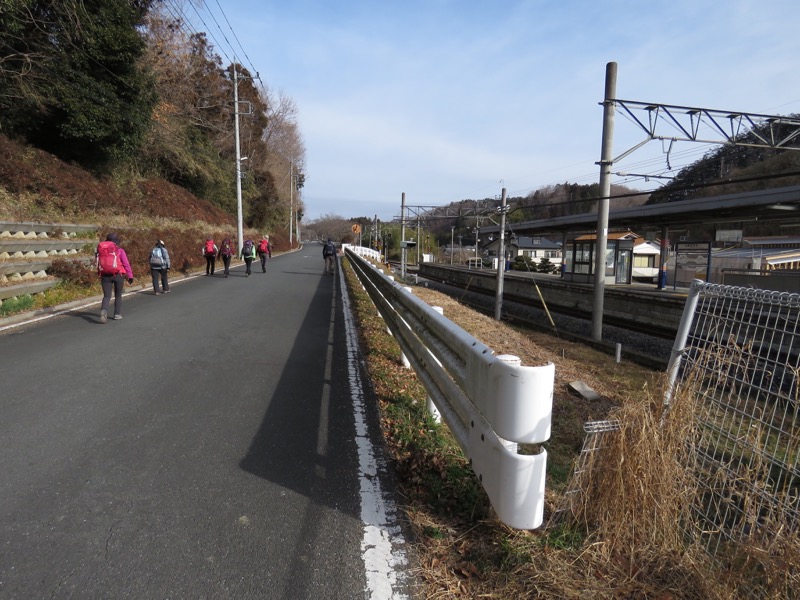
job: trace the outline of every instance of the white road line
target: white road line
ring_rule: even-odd
[[[397,510],[391,497],[383,492],[381,485],[381,475],[386,467],[377,460],[368,436],[363,387],[361,382],[360,359],[356,329],[352,317],[350,303],[342,269],[338,269],[344,315],[349,379],[354,415],[358,453],[361,503],[361,516],[364,527],[364,535],[361,545],[367,583],[366,597],[372,600],[404,600],[408,598],[403,589],[407,587],[406,576],[408,563],[402,531],[397,522]]]

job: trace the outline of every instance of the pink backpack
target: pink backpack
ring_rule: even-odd
[[[100,275],[116,275],[124,270],[118,257],[117,247],[115,243],[110,241],[103,241],[98,244],[97,253],[97,270]]]

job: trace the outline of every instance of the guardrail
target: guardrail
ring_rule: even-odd
[[[342,249],[344,253],[348,250],[357,254],[362,257],[369,258],[378,262],[381,260],[381,255],[379,251],[369,248],[361,246],[357,246],[348,244],[342,244]]]
[[[555,367],[552,363],[539,367],[522,366],[518,357],[508,355],[496,356],[490,348],[447,319],[434,308],[419,299],[350,248],[345,248],[345,254],[403,352],[405,360],[413,367],[438,412],[445,421],[482,484],[500,520],[509,526],[520,529],[533,529],[542,525],[547,452],[541,448],[538,454],[525,455],[517,453],[517,444],[541,444],[550,438]]]

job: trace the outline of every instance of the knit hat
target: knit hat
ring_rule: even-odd
[[[106,240],[112,242],[116,244],[119,244],[119,239],[117,235],[117,234],[112,232],[107,235]]]

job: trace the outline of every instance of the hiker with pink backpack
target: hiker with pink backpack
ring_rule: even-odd
[[[133,273],[125,251],[119,244],[118,235],[112,232],[107,235],[106,240],[99,243],[96,252],[96,264],[103,292],[100,315],[100,323],[107,324],[112,289],[114,293],[114,320],[122,319],[121,309],[122,305],[122,295],[125,279],[131,284],[133,283]]]
[[[209,235],[202,249],[202,253],[206,260],[206,276],[214,276],[216,256],[219,250],[214,241],[213,237]]]

